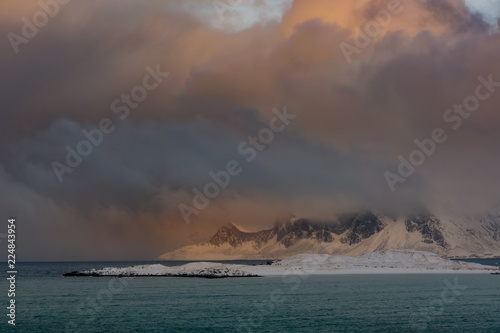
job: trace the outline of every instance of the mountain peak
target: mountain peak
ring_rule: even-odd
[[[212,245],[219,246],[225,243],[229,243],[231,246],[236,247],[242,244],[245,232],[240,231],[233,223],[228,223],[219,228],[215,234],[208,242],[208,243]]]

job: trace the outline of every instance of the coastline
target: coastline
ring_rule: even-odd
[[[318,275],[381,274],[484,274],[500,272],[500,267],[490,266],[442,258],[433,253],[413,250],[388,250],[375,252],[356,257],[302,254],[293,256],[277,261],[269,261],[265,264],[253,265],[233,264],[210,262],[193,262],[178,266],[166,266],[159,264],[122,267],[108,267],[101,269],[92,269],[68,273],[64,276],[112,276],[116,277],[135,276],[160,276],[217,278],[226,277],[256,277],[298,275]]]

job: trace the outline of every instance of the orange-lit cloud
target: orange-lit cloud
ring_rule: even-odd
[[[390,23],[382,35],[389,32],[402,31],[412,36],[427,30],[438,35],[467,23],[469,16],[468,10],[462,0],[445,0],[441,1],[427,0],[363,0],[341,1],[317,0],[319,1],[295,0],[291,10],[285,13],[282,26],[282,31],[286,36],[290,36],[298,24],[314,19],[320,19],[325,23],[336,24],[343,28],[347,28],[357,33],[367,22],[372,21],[380,14],[385,18],[389,12]]]

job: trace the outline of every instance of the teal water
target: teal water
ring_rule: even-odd
[[[0,292],[3,311],[0,332],[241,332],[500,332],[500,275],[351,275],[321,276],[291,275],[287,277],[212,279],[162,277],[139,277],[131,279],[76,277],[62,277],[63,273],[76,270],[109,266],[128,266],[140,263],[24,263],[18,264],[16,303],[16,326],[7,325],[6,309],[7,301],[6,292]],[[498,258],[484,263],[500,265]],[[7,291],[7,282],[0,284]],[[174,266],[180,263],[167,263]]]

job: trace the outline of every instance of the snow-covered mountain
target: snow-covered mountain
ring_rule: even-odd
[[[427,212],[403,217],[391,217],[374,213],[369,210],[354,214],[344,214],[331,221],[314,221],[309,219],[293,217],[286,221],[275,225],[273,228],[252,233],[242,231],[232,224],[224,225],[206,242],[196,245],[187,246],[160,256],[160,260],[220,260],[243,259],[280,259],[296,254],[313,253],[356,256],[380,250],[397,249],[409,249],[432,252],[445,257],[500,257],[500,216],[491,213],[479,218],[462,218],[433,215]]]

